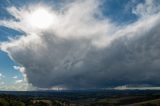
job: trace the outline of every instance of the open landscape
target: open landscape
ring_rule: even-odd
[[[0,106],[160,106],[160,0],[0,0]]]
[[[16,92],[12,91],[8,92],[0,92],[0,106],[160,106],[160,91],[146,90],[72,90],[68,91],[20,91]]]

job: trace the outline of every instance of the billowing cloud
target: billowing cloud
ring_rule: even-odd
[[[122,25],[118,25],[118,23],[112,21],[108,18],[102,15],[100,8],[101,3],[96,0],[81,0],[65,4],[61,10],[57,10],[44,5],[23,7],[18,9],[15,7],[8,8],[9,13],[15,17],[15,20],[1,20],[0,25],[1,25],[21,31],[25,33],[25,35],[18,38],[12,38],[10,41],[1,43],[1,49],[7,53],[13,61],[17,62],[21,66],[13,66],[22,72],[26,78],[26,80],[34,86],[41,88],[52,88],[56,87],[65,88],[101,88],[129,84],[145,83],[150,84],[159,85],[160,65],[160,51],[159,47],[160,23],[160,15],[159,6],[154,1],[150,2],[147,0],[143,4],[139,4],[133,8],[133,13],[140,17],[139,19],[133,23]],[[28,16],[37,8],[42,8],[42,7],[48,10],[54,18],[54,21],[50,27],[46,29],[35,28],[28,23]]]
[[[137,15],[142,17],[146,17],[154,14],[160,11],[160,7],[159,3],[160,3],[158,0],[145,0],[145,3],[140,3],[134,8],[132,12]]]

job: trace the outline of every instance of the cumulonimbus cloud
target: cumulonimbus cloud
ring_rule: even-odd
[[[56,21],[50,28],[43,30],[36,29],[29,27],[26,21],[26,15],[30,13],[36,6],[23,7],[19,9],[12,7],[8,8],[9,13],[15,17],[19,21],[11,20],[0,20],[0,25],[15,29],[23,32],[26,34],[18,38],[13,38],[7,42],[1,42],[1,50],[5,51],[12,59],[25,69],[22,73],[26,76],[28,83],[40,88],[50,88],[54,87],[69,88],[101,88],[126,84],[146,83],[159,85],[160,61],[159,37],[160,31],[159,32],[160,24],[160,17],[159,8],[153,2],[146,2],[140,6],[134,7],[133,13],[141,17],[133,23],[125,25],[118,25],[110,20],[109,18],[103,16],[99,7],[100,3],[96,0],[89,0],[85,1],[81,0],[79,1],[65,4],[62,10],[57,10],[50,8],[47,9],[53,14]],[[144,9],[147,3],[153,8],[147,7],[151,10],[145,11]],[[152,5],[155,5],[154,9]],[[40,5],[45,7],[44,5]]]

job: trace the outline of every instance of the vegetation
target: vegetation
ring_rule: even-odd
[[[127,94],[129,93],[125,94],[122,93],[121,95],[115,94],[108,96],[103,96],[98,93],[94,92],[94,96],[90,93],[89,92],[86,96],[87,91],[86,93],[80,93],[77,97],[77,93],[67,93],[67,95],[64,93],[59,93],[57,96],[55,92],[54,95],[50,97],[51,96],[41,96],[39,95],[35,96],[27,95],[29,96],[23,95],[19,96],[21,95],[5,94],[0,94],[0,106],[160,106],[160,94],[157,93],[157,92],[154,94]],[[105,95],[104,93],[103,95]]]

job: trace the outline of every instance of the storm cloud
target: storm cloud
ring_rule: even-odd
[[[26,77],[27,81],[33,85],[40,88],[52,88],[57,87],[69,89],[80,88],[103,88],[129,84],[143,84],[160,85],[160,36],[160,9],[158,4],[153,0],[147,0],[143,3],[138,4],[136,7],[132,7],[133,12],[138,18],[135,22],[123,25],[120,25],[103,15],[100,8],[101,3],[97,0],[78,0],[80,1],[65,3],[60,11],[52,8],[50,10],[55,16],[56,22],[49,28],[45,30],[41,30],[28,27],[26,22],[25,15],[30,13],[34,6],[23,7],[19,9],[15,7],[11,7],[7,9],[9,13],[20,21],[8,20],[0,20],[0,25],[24,32],[25,34],[18,38],[13,38],[7,42],[1,42],[1,50],[7,52],[10,58],[24,68],[22,73]]]

